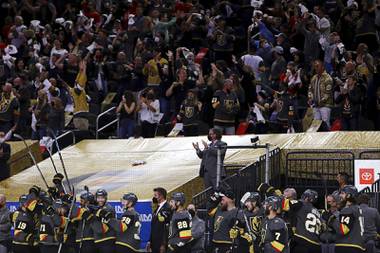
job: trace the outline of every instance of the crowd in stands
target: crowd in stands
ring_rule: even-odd
[[[380,25],[380,4],[372,0],[355,1],[351,0],[308,1],[252,0],[223,1],[215,0],[103,0],[3,0],[0,7],[0,87],[0,131],[7,132],[12,129],[28,138],[41,139],[51,128],[57,135],[65,129],[70,115],[74,115],[73,127],[77,129],[88,129],[87,114],[100,114],[103,102],[115,105],[120,116],[119,138],[140,137],[154,137],[157,133],[157,126],[183,123],[183,135],[198,135],[215,126],[227,134],[243,133],[294,132],[305,131],[309,124],[305,123],[314,119],[321,124],[320,130],[380,130],[380,95],[378,67],[378,32]]]

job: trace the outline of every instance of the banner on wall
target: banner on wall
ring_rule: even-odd
[[[140,236],[141,240],[141,248],[144,249],[146,245],[149,240],[150,235],[150,231],[152,216],[152,211],[151,202],[150,200],[148,201],[138,201],[135,207],[136,211],[140,214],[140,221],[142,225],[141,228]],[[110,205],[112,205],[115,209],[116,214],[119,219],[123,213],[123,208],[120,201],[109,201]],[[12,212],[16,211],[20,203],[16,202],[7,202],[7,206],[11,212]]]
[[[380,178],[380,160],[355,160],[354,176],[355,180],[355,185],[359,191],[367,187],[370,187],[374,182]]]

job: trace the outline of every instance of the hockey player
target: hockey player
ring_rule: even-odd
[[[33,218],[33,212],[37,203],[37,199],[30,198],[26,195],[22,195],[19,199],[20,206],[17,211],[12,214],[12,221],[14,225],[13,251],[15,253],[28,253],[32,252],[34,240],[33,233],[35,228],[35,224]]]
[[[66,211],[62,209],[69,208],[58,198],[53,204],[53,206],[47,206],[42,216],[40,221],[39,232],[39,237],[40,253],[55,253],[58,251],[59,241],[60,238],[59,237],[60,232],[64,232],[63,231],[66,221],[63,215]]]
[[[214,253],[224,253],[231,252],[233,245],[234,239],[230,237],[230,231],[233,227],[235,225],[238,213],[238,209],[235,207],[234,196],[233,192],[229,189],[225,189],[220,192],[216,192],[211,196],[210,201],[208,208],[208,215],[214,218],[214,232],[212,241],[214,245]]]
[[[75,228],[76,228],[76,236],[77,252],[84,253],[94,253],[95,251],[93,230],[92,229],[91,223],[94,218],[94,214],[96,211],[95,201],[95,197],[90,191],[86,191],[80,194],[80,207],[74,207],[72,219],[75,221],[77,220]]]
[[[192,219],[190,214],[184,206],[185,202],[185,197],[184,193],[180,192],[176,192],[172,194],[171,199],[169,203],[172,210],[173,210],[173,214],[170,223],[169,227],[168,248],[168,252],[183,253],[191,253],[191,247],[190,243],[192,239],[192,235],[191,231],[192,225]]]
[[[302,253],[320,253],[321,249],[319,237],[321,230],[321,214],[313,205],[318,198],[318,194],[315,190],[307,189],[302,195],[300,201],[296,200],[292,200],[284,199],[282,209],[288,212],[290,220],[296,224],[290,224],[294,227],[292,251]]]
[[[264,203],[265,213],[266,217],[263,222],[262,229],[261,240],[261,244],[263,249],[263,253],[289,253],[288,240],[288,229],[286,225],[285,221],[278,217],[278,214],[281,209],[281,205],[282,201],[279,197],[271,196],[266,199]]]
[[[242,215],[243,216],[238,219],[243,221],[245,225],[246,232],[242,235],[242,239],[239,244],[239,252],[259,252],[259,244],[258,242],[260,237],[262,221],[264,217],[264,210],[261,205],[261,198],[259,192],[246,192],[243,196],[240,202],[243,208]],[[251,238],[254,241],[250,242]]]
[[[336,236],[335,253],[356,253],[364,251],[364,241],[363,237],[364,229],[364,221],[361,208],[357,204],[356,199],[358,195],[358,192],[355,186],[349,185],[345,185],[341,190],[342,206],[344,206],[340,213],[339,218],[334,220],[330,220],[330,222],[337,233]]]
[[[93,222],[91,223],[94,234],[95,247],[99,253],[115,253],[115,232],[107,224],[110,218],[114,218],[116,217],[114,208],[107,202],[108,193],[103,189],[98,189],[95,194],[98,205],[97,207],[98,209],[94,218]]]
[[[121,220],[113,219],[110,220],[109,224],[116,232],[116,253],[131,253],[138,252],[140,247],[140,241],[141,243],[140,234],[141,224],[139,219],[139,215],[134,208],[138,200],[137,196],[133,193],[124,194],[121,200],[124,210]]]

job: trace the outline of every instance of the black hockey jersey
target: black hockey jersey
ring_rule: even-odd
[[[289,253],[288,238],[288,229],[286,225],[285,221],[278,217],[274,217],[276,218],[270,219],[266,218],[263,223],[262,228],[262,236],[261,241],[263,248],[263,253],[279,253],[277,252],[285,253]]]
[[[169,235],[168,242],[169,248],[175,249],[176,248],[181,247],[188,243],[188,242],[192,240],[192,235],[191,231],[192,223],[191,219],[192,220],[191,216],[188,211],[184,210],[173,213],[170,223],[169,228]]]
[[[121,220],[113,219],[108,223],[116,233],[116,244],[127,247],[137,252],[140,248],[140,244],[141,240],[140,237],[141,223],[139,218],[139,214],[134,210],[127,210],[122,214]]]
[[[336,241],[336,247],[345,247],[356,248],[360,249],[364,251],[364,241],[363,237],[364,229],[364,219],[362,213],[362,211],[358,205],[350,205],[352,206],[347,206],[342,209],[340,213],[339,218],[334,221],[333,226],[336,232],[337,230]]]

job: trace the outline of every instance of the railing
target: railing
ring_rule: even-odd
[[[380,159],[380,150],[378,149],[376,150],[372,150],[364,151],[359,154],[359,159]]]
[[[242,168],[232,175],[227,177],[221,181],[221,185],[228,185],[232,189],[235,194],[235,198],[237,205],[241,197],[248,191],[256,191],[258,187],[265,179],[265,171],[266,155],[263,155],[255,162]],[[277,181],[272,181],[272,177],[273,178],[279,175],[280,157],[280,149],[276,148],[270,152],[269,156],[271,161],[269,171],[270,179],[269,183],[275,187]],[[193,196],[193,203],[199,208],[204,208],[210,196],[215,190],[210,187],[203,191]]]
[[[373,183],[370,188],[370,190],[366,190],[366,188],[361,191],[361,193],[365,193],[369,195],[370,197],[370,201],[369,206],[379,209],[380,207],[380,179],[379,179]],[[365,190],[364,192],[362,191]],[[367,188],[369,188],[368,186]]]
[[[286,187],[287,185],[302,188],[312,188],[318,190],[328,190],[332,191],[337,188],[336,175],[340,172],[345,172],[352,178],[354,178],[354,153],[347,151],[305,151],[303,152],[290,152],[286,155],[285,182]]]
[[[67,146],[70,146],[76,144],[76,139],[74,131],[70,130],[67,131],[57,137],[57,142],[61,139],[70,134],[72,135],[72,143]]]
[[[119,117],[117,116],[118,117],[100,128],[99,127],[99,121],[102,117],[106,115],[112,111],[115,110],[115,114],[116,112],[116,107],[112,107],[97,116],[96,123],[96,139],[100,138],[99,137],[99,133],[110,126],[116,123],[117,123],[117,133],[119,129]]]

